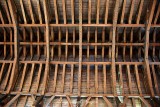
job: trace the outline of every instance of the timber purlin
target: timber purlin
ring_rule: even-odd
[[[160,5],[159,0],[0,0],[0,106],[8,107],[13,106],[21,107],[26,106],[53,106],[72,107],[79,106],[112,107],[121,107],[130,106],[135,107],[137,106],[158,107],[160,103],[159,99],[160,93],[160,20]]]

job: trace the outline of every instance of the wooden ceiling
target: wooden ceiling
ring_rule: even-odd
[[[158,0],[0,0],[0,106],[21,106],[19,107],[28,106],[60,106],[83,107],[87,106],[104,107],[131,106],[135,107],[139,106],[156,107],[160,104],[159,98],[160,94],[160,42],[160,5]]]

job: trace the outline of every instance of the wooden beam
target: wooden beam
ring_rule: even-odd
[[[107,92],[107,87],[106,89],[107,81],[106,83],[107,75],[106,65],[103,65],[103,77],[104,75],[103,79],[104,83],[103,82],[104,86],[103,85],[104,89],[104,94],[108,93]]]
[[[37,0],[37,5],[39,18],[40,24],[42,24],[42,18],[41,9],[40,0]]]
[[[123,4],[122,11],[120,24],[121,22],[123,25],[124,19],[125,10],[126,4],[126,0],[123,0]]]
[[[108,14],[109,4],[109,0],[106,0],[106,2],[105,6],[106,4],[105,9],[105,14],[104,21],[105,19],[105,24],[107,24],[108,18]]]
[[[113,18],[113,30],[112,34],[113,32],[112,37],[112,63],[111,68],[112,82],[113,94],[116,95],[116,77],[115,62],[115,38],[116,34],[115,36],[116,32],[116,29],[118,16],[119,2],[119,0],[116,0],[115,3],[114,11]]]
[[[49,15],[48,4],[48,0],[44,0],[43,2],[44,10],[45,21],[46,27],[45,35],[46,45],[46,53],[47,51],[46,58],[46,63],[44,77],[43,85],[43,89],[42,94],[44,94],[46,90],[47,84],[47,80],[50,67],[50,63],[49,65],[50,59],[50,38],[49,37],[50,33],[48,32],[50,32],[49,27]]]
[[[81,107],[87,107],[88,104],[91,98],[90,95],[86,100],[83,106]]]
[[[130,71],[130,67],[131,66],[127,65],[127,71],[128,77],[128,81],[129,85],[128,83],[129,89],[130,94],[132,94],[132,84]]]
[[[71,100],[69,96],[66,96],[67,100],[69,104],[69,107],[73,107]]]
[[[35,92],[39,91],[38,90],[39,85],[41,76],[42,68],[42,66],[44,65],[40,64],[38,72],[37,82],[35,88]]]
[[[140,2],[139,9],[136,21],[137,24],[139,24],[142,11],[142,7],[143,7],[144,0],[141,0]]]
[[[75,1],[73,0],[71,0],[71,8],[72,20],[72,24],[74,24],[74,5]]]
[[[123,65],[119,64],[119,70],[120,78],[120,82],[121,94],[123,95],[124,94],[123,83],[123,77],[122,73],[123,75],[122,70],[122,66]]]
[[[35,67],[35,64],[33,62],[31,69],[30,76],[28,84],[27,91],[30,91],[31,85],[32,85],[33,75]]]
[[[98,65],[95,65],[95,89],[97,95],[98,92]]]
[[[130,25],[132,23],[132,19],[134,8],[134,4],[135,0],[132,0],[131,3],[131,5],[129,17],[129,21],[128,21]]]
[[[61,91],[62,94],[64,91],[65,78],[66,74],[65,76],[66,64],[63,65],[62,78]]]
[[[109,107],[113,107],[111,102],[105,97],[103,95],[103,98],[106,103]]]
[[[151,95],[154,96],[153,88],[152,83],[150,71],[148,57],[149,43],[149,32],[151,25],[153,17],[154,12],[156,5],[157,0],[153,0],[150,11],[149,18],[147,20],[146,30],[145,35],[145,64],[146,68],[145,66],[147,77],[148,83]]]
[[[140,79],[139,78],[138,67],[136,63],[135,68],[136,79],[138,90],[140,95],[142,95],[141,87],[140,84]]]
[[[137,107],[136,106],[135,98],[132,98],[132,103],[133,107]]]
[[[158,8],[154,21],[154,24],[156,24],[160,13],[160,5],[159,3]]]
[[[25,11],[23,3],[23,0],[20,0],[20,4],[21,8],[24,21],[25,24],[27,24],[27,20]]]
[[[121,103],[121,107],[126,107],[126,103],[127,103],[129,99],[127,95],[124,99],[122,105]]]
[[[46,103],[44,106],[44,107],[48,107],[51,102],[52,102],[55,97],[56,96],[52,96]]]
[[[16,10],[14,6],[14,4],[12,0],[7,0],[9,9],[10,11],[11,16],[13,25],[14,27],[14,64],[13,65],[11,74],[10,79],[8,86],[9,86],[7,90],[8,93],[13,87],[13,83],[15,83],[15,78],[17,77],[16,73],[17,74],[19,66],[19,59],[18,61],[19,57],[18,59],[19,55],[18,57],[19,51],[18,43],[19,45],[18,31],[17,26],[18,28],[18,22],[16,14]]]
[[[66,5],[65,0],[62,0],[62,4],[63,14],[64,24],[68,23],[67,22],[66,13]]]
[[[57,25],[59,23],[58,14],[57,4],[57,0],[54,0],[54,7],[55,11],[56,23]]]
[[[155,72],[156,72],[155,69],[154,65],[151,66],[153,76],[155,87],[157,96],[158,94],[159,96],[159,89],[158,86],[159,88],[157,80],[157,76]]]
[[[70,86],[70,93],[74,92],[73,91],[73,87],[74,81],[73,83],[74,77],[74,65],[72,63],[71,68],[71,73]]]
[[[15,101],[20,97],[20,94],[17,94],[14,98],[9,101],[4,107],[10,107],[14,102]]]
[[[139,97],[139,98],[147,107],[151,107],[151,106],[143,97]]]
[[[78,94],[80,97],[81,91],[81,78],[82,64],[82,0],[79,0],[79,65],[78,78]]]
[[[0,83],[2,80],[2,76],[4,71],[5,65],[7,63],[3,62],[1,67],[0,74]]]
[[[4,92],[5,90],[7,87],[6,87],[9,80],[10,80],[9,77],[11,73],[12,70],[11,69],[13,64],[11,63],[10,62],[7,74],[5,76],[5,81],[3,85]]]
[[[31,17],[32,22],[34,25],[35,21],[34,14],[33,12],[31,0],[28,0],[29,9]]]
[[[54,75],[54,79],[53,92],[57,91],[56,90],[56,85],[57,81],[56,83],[57,79],[57,75],[58,69],[58,64],[56,64],[55,67]]]
[[[27,63],[25,63],[24,66],[22,73],[22,77],[20,82],[19,91],[19,93],[22,89],[23,85],[26,72],[27,67]]]

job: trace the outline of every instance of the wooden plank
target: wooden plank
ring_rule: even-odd
[[[105,97],[103,95],[103,98],[106,103],[109,107],[113,107],[111,102]]]
[[[46,103],[43,107],[48,107],[51,102],[52,102],[55,97],[56,96],[52,96]]]
[[[90,95],[86,100],[82,107],[87,107],[88,104],[91,98]]]
[[[14,102],[15,101],[20,97],[20,94],[17,94],[14,98],[9,101],[4,107],[10,107]]]
[[[139,98],[147,107],[151,107],[151,106],[143,97],[139,97]]]

